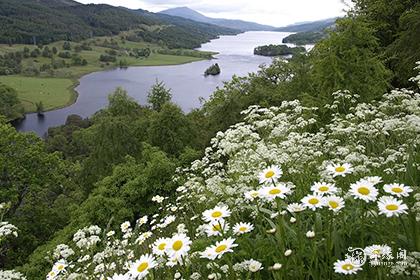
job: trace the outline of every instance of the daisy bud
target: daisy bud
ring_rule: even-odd
[[[280,270],[282,268],[282,264],[278,263],[276,263],[270,268],[273,270]]]
[[[306,237],[309,238],[314,238],[315,236],[315,232],[313,231],[309,231],[306,233]]]
[[[285,251],[284,255],[287,257],[291,255],[292,254],[292,250],[289,249]]]
[[[290,223],[292,223],[292,224],[296,222],[296,218],[292,217],[290,219]]]
[[[265,231],[270,234],[274,234],[276,231],[276,229],[275,228]]]
[[[182,275],[178,272],[176,272],[174,276],[175,279],[179,279],[181,276]]]

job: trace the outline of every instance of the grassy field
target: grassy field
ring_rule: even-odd
[[[10,86],[17,90],[19,98],[24,106],[26,112],[32,112],[36,110],[35,103],[42,102],[46,111],[66,106],[72,104],[76,99],[76,94],[73,89],[74,83],[73,79],[59,78],[40,78],[34,77],[12,76],[0,76],[0,83],[2,83]]]
[[[120,61],[124,61],[129,66],[149,66],[174,65],[203,60],[204,58],[180,55],[168,55],[158,53],[160,46],[150,43],[125,41],[117,36],[112,37],[98,37],[85,41],[90,43],[93,50],[83,50],[76,53],[73,47],[83,42],[77,43],[71,43],[72,47],[71,55],[76,54],[87,61],[87,65],[83,66],[76,66],[72,65],[72,59],[64,59],[55,55],[51,58],[41,57],[43,56],[24,58],[22,61],[22,69],[35,68],[39,69],[43,64],[51,65],[53,61],[62,60],[72,66],[54,69],[53,73],[45,71],[36,76],[27,76],[23,74],[11,76],[0,76],[0,82],[16,89],[19,97],[24,106],[26,112],[35,112],[35,103],[42,102],[46,111],[64,107],[73,103],[76,99],[77,95],[74,90],[74,87],[77,83],[78,79],[84,75],[94,72],[117,67]],[[105,63],[100,61],[99,57],[112,49],[100,45],[104,40],[117,42],[119,49],[116,63]],[[0,44],[0,55],[10,52],[22,51],[26,46],[31,51],[38,47],[30,45],[14,45],[12,46]],[[137,58],[129,55],[128,51],[122,51],[134,49],[150,48],[152,52],[148,58]],[[63,52],[63,41],[59,41],[48,45],[51,50],[54,46],[59,52]]]

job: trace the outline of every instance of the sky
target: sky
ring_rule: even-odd
[[[154,12],[158,12],[168,8],[181,7],[185,6],[195,10],[209,17],[247,20],[279,27],[299,22],[311,21],[344,15],[344,11],[346,7],[342,0],[121,0],[75,0],[84,4],[91,3],[102,3],[117,6],[122,6],[134,9],[144,9]]]

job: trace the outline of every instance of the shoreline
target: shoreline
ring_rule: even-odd
[[[211,58],[204,58],[188,56],[180,56],[187,58],[186,61],[178,63],[170,63],[156,64],[150,63],[150,65],[146,64],[135,63],[127,66],[128,67],[122,67],[115,65],[111,65],[106,67],[95,69],[92,71],[88,71],[79,75],[72,77],[56,77],[24,76],[16,75],[17,77],[26,78],[45,78],[54,79],[58,78],[64,79],[68,79],[72,81],[72,85],[66,88],[69,90],[70,97],[68,101],[63,105],[51,108],[43,111],[44,113],[53,111],[65,108],[70,106],[76,103],[78,99],[79,95],[78,91],[76,89],[80,84],[80,79],[86,76],[91,74],[114,70],[118,69],[122,69],[132,67],[150,67],[173,66],[182,65],[201,61],[208,60],[212,60],[216,58],[213,56],[218,54],[217,52],[213,52]],[[24,113],[24,117],[7,121],[10,123],[23,121],[27,115],[34,114],[38,113],[35,111],[28,111]],[[173,56],[172,54],[167,56]]]

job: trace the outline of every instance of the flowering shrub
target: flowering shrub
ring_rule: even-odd
[[[5,252],[4,251],[3,244],[5,244],[8,238],[14,238],[18,237],[18,228],[15,226],[6,221],[3,221],[3,218],[6,213],[10,207],[10,203],[0,203],[0,255]],[[26,278],[19,272],[12,270],[0,270],[0,279],[5,280],[11,280],[18,279],[25,280]]]
[[[334,92],[334,102],[326,106],[333,118],[327,125],[319,124],[318,108],[305,108],[298,101],[284,102],[280,107],[264,108],[253,106],[244,112],[244,122],[235,125],[225,132],[219,132],[201,160],[196,161],[187,169],[180,170],[175,180],[180,186],[172,197],[155,196],[150,203],[161,204],[159,212],[151,217],[142,217],[133,225],[127,221],[116,232],[91,226],[78,231],[68,245],[60,244],[51,256],[52,268],[46,279],[339,279],[346,275],[355,274],[363,278],[416,279],[420,276],[419,262],[420,240],[419,228],[420,216],[420,195],[418,191],[420,128],[420,93],[404,89],[385,94],[381,100],[370,103],[357,103],[358,96],[345,91]]]

